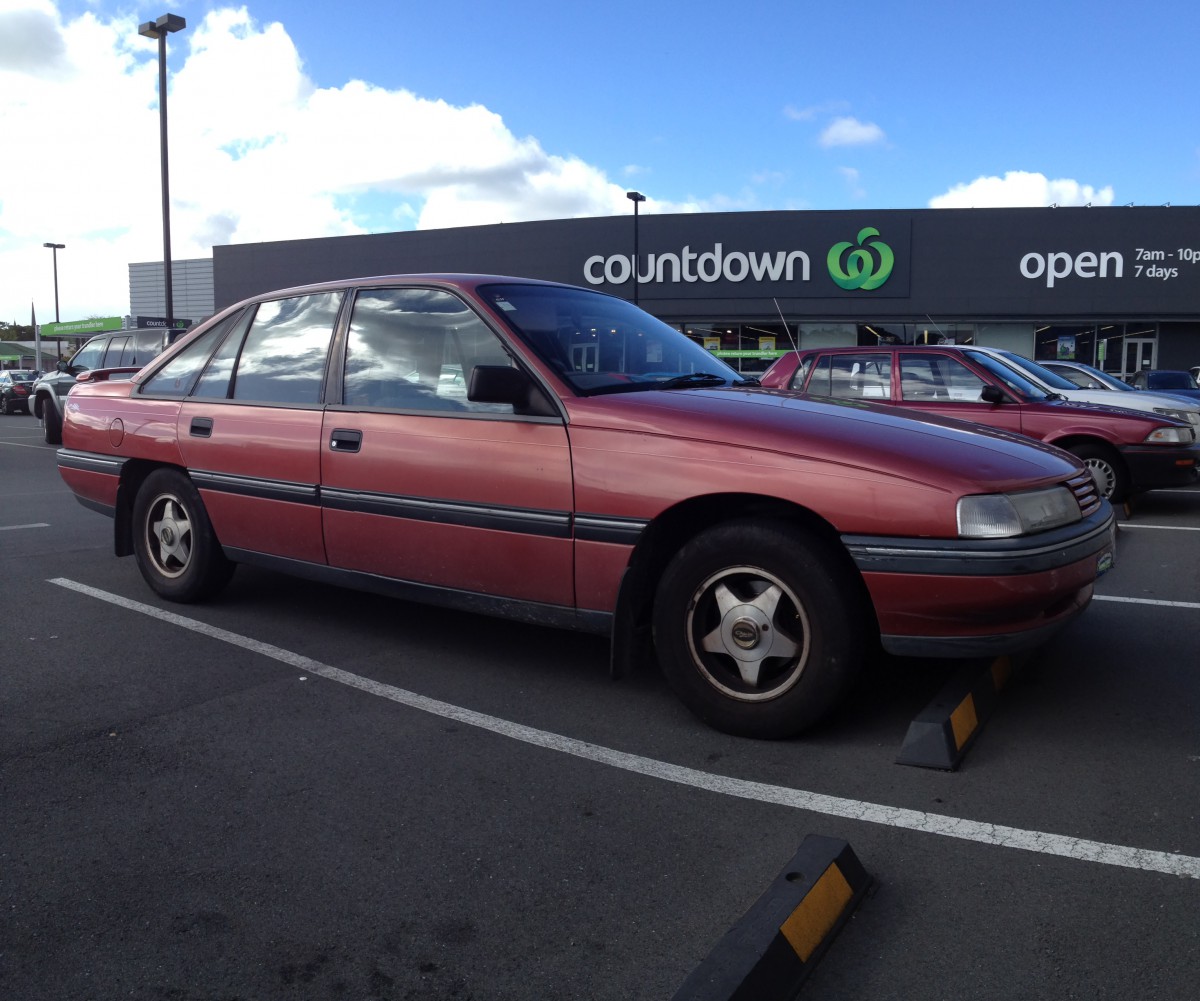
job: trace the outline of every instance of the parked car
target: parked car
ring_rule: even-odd
[[[1200,427],[1200,401],[1152,392],[1137,392],[1130,386],[1089,366],[1081,366],[1077,363],[1052,361],[1038,362],[1010,351],[992,348],[977,347],[972,350],[988,353],[1009,365],[1018,369],[1033,383],[1050,395],[1059,395],[1071,401],[1093,403],[1149,412],[1188,422],[1195,428]],[[1072,366],[1064,371],[1059,366]]]
[[[1135,373],[1129,380],[1130,385],[1136,390],[1150,390],[1156,392],[1184,396],[1195,399],[1200,399],[1200,387],[1190,372],[1183,370],[1142,370]]]
[[[990,655],[1037,646],[1087,606],[1097,574],[1112,563],[1114,519],[1088,471],[1071,455],[1038,442],[955,422],[913,420],[897,412],[760,390],[692,340],[624,300],[582,288],[491,276],[401,276],[332,283],[271,293],[227,308],[124,382],[100,370],[82,375],[68,397],[59,470],[82,504],[115,518],[115,552],[134,556],[147,585],[167,600],[191,602],[215,595],[240,562],[448,607],[610,635],[617,674],[653,650],[671,686],[698,716],[728,733],[788,737],[821,718],[836,703],[871,648],[922,656]]]
[[[162,329],[129,329],[100,334],[86,341],[67,362],[59,361],[55,371],[45,373],[37,379],[31,391],[33,413],[43,424],[45,441],[49,444],[60,444],[63,418],[63,400],[80,373],[100,368],[135,370],[162,351],[168,342],[169,332]]]
[[[1161,406],[1156,402],[1151,405],[1153,410],[1173,416],[1172,410],[1181,406],[1188,422],[1197,424],[1197,413],[1200,409],[1200,401],[1183,393],[1179,393],[1138,390],[1114,375],[1078,361],[1041,361],[1042,366],[1082,388],[1100,388],[1111,389],[1124,394],[1120,405],[1127,405],[1147,400],[1154,401],[1166,401]]]
[[[10,369],[0,371],[0,413],[7,415],[19,412],[30,413],[30,393],[34,379],[32,370]]]
[[[1155,488],[1190,484],[1197,479],[1196,433],[1190,424],[1164,416],[1055,398],[990,351],[965,346],[881,345],[876,347],[820,348],[788,353],[776,361],[762,377],[762,386],[800,390],[814,396],[889,403],[911,412],[963,419],[1026,435],[1063,448],[1081,459],[1097,478],[1103,495],[1113,501],[1121,501],[1136,493]]]

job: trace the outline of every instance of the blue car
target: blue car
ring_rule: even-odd
[[[1135,389],[1166,393],[1193,399],[1200,399],[1200,387],[1189,371],[1181,370],[1144,370],[1137,373],[1128,381]]]

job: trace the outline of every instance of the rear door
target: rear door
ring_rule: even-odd
[[[338,312],[345,292],[333,291],[269,300],[231,319],[218,347],[179,410],[178,445],[224,547],[318,563],[325,562],[319,501],[319,489],[326,366]],[[169,382],[170,365],[154,377]]]
[[[431,586],[565,606],[574,605],[571,517],[573,507],[570,453],[565,425],[560,418],[519,416],[510,405],[472,403],[465,397],[472,367],[477,364],[506,365],[514,363],[498,336],[459,297],[443,289],[398,286],[359,290],[350,316],[338,403],[327,408],[321,439],[321,489],[325,541],[330,565]]]

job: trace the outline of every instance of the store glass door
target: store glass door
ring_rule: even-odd
[[[1156,357],[1156,338],[1148,338],[1126,337],[1124,347],[1124,365],[1120,377],[1124,380],[1130,379],[1135,373],[1144,369],[1151,369],[1155,367]]]

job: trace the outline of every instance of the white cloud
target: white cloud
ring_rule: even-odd
[[[861,175],[858,169],[851,167],[844,166],[838,168],[838,172],[846,183],[847,189],[851,196],[856,199],[860,199],[866,197],[866,192],[861,183]]]
[[[864,123],[852,117],[841,117],[836,119],[822,131],[818,141],[823,148],[846,146],[857,146],[883,143],[886,139],[885,132],[875,123]]]
[[[533,137],[515,137],[498,114],[480,105],[461,107],[357,80],[327,89],[313,85],[283,24],[256,24],[244,8],[215,9],[170,38],[169,129],[172,253],[175,260],[209,255],[213,244],[302,238],[407,228],[425,228],[627,213],[626,187],[580,159],[550,154]],[[42,321],[53,316],[52,271],[45,240],[67,245],[58,255],[62,316],[119,315],[128,309],[127,262],[162,259],[162,236],[156,44],[139,36],[133,16],[105,21],[92,14],[65,20],[51,0],[0,0],[0,115],[9,141],[0,162],[0,319],[26,322],[30,298],[36,301]],[[674,204],[649,200],[641,211],[696,211],[714,207],[695,200]]]
[[[982,176],[969,183],[957,184],[944,194],[931,198],[928,203],[930,208],[997,207],[1040,207],[1055,204],[1061,206],[1082,206],[1090,203],[1095,206],[1110,206],[1115,198],[1112,186],[1097,188],[1069,179],[1049,180],[1043,173],[1020,171],[1008,171],[1002,178],[997,176]]]

